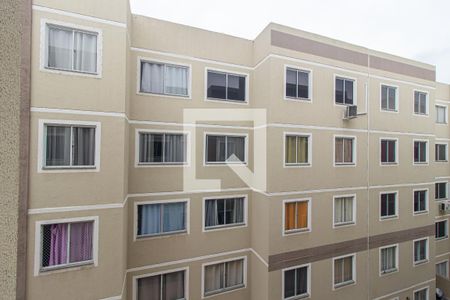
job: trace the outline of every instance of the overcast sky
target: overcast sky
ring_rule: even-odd
[[[444,0],[281,0],[228,0],[224,1],[204,0],[131,0],[131,8],[133,13],[157,18],[250,39],[254,39],[257,35],[270,21],[330,37],[373,49],[437,65],[437,81],[450,83],[450,0]]]

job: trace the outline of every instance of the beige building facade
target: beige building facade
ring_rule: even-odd
[[[435,81],[435,67],[276,24],[269,24],[253,41],[132,14],[126,1],[69,1],[35,0],[32,5],[31,44],[31,93],[29,153],[29,189],[26,234],[26,299],[194,299],[290,299],[433,299],[437,287],[450,296],[448,223],[450,214],[449,189],[450,170],[448,159],[450,86]]]

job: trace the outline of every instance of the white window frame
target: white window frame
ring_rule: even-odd
[[[185,300],[189,300],[189,266],[185,267],[157,272],[138,275],[132,277],[132,299],[134,300],[138,300],[138,279],[155,276],[163,275],[176,272],[184,271],[185,276],[184,277],[184,286]]]
[[[136,91],[136,95],[155,97],[162,97],[175,99],[182,100],[192,100],[192,65],[190,64],[184,63],[165,60],[156,59],[142,56],[137,56],[137,65],[136,84],[137,82]],[[166,94],[164,93],[160,94],[148,92],[141,92],[141,74],[142,62],[152,63],[173,66],[184,67],[188,69],[188,79],[187,86],[188,90],[186,96],[174,94]]]
[[[385,167],[394,166],[398,166],[399,164],[399,140],[398,138],[386,137],[380,137],[379,140],[379,156],[380,166]],[[394,141],[395,143],[395,161],[391,163],[392,162],[382,162],[382,154],[381,147],[382,141]]]
[[[413,99],[413,107],[412,105],[413,111],[413,115],[416,116],[425,117],[429,117],[429,107],[430,103],[429,96],[429,92],[427,91],[415,89],[413,89],[412,97]],[[426,94],[426,113],[416,113],[414,109],[415,103],[415,93],[418,92]],[[420,108],[420,105],[419,106]]]
[[[379,248],[379,275],[380,277],[385,276],[399,272],[399,244],[397,243],[398,244],[393,244],[380,247]],[[395,247],[395,268],[387,272],[385,272],[383,273],[381,269],[382,263],[382,257],[381,253],[383,249],[392,248],[390,247]]]
[[[379,221],[385,221],[399,219],[399,191],[397,190],[393,191],[383,191],[379,193]],[[382,203],[381,199],[383,194],[395,194],[395,213],[394,215],[384,216],[381,215],[382,211]]]
[[[180,235],[190,235],[190,198],[184,198],[182,199],[155,200],[143,201],[138,201],[134,202],[133,215],[134,219],[133,240],[134,242],[139,241],[162,238],[167,238]],[[186,224],[186,229],[181,231],[168,232],[154,233],[156,234],[138,236],[137,231],[138,233],[138,206],[142,205],[151,204],[163,204],[178,203],[182,202],[186,203],[185,216]]]
[[[442,142],[435,142],[435,162],[442,163],[448,163],[449,159],[448,161],[448,143]],[[436,153],[436,146],[439,145],[444,145],[445,147],[445,160],[437,160]]]
[[[232,70],[228,70],[210,67],[205,67],[204,84],[204,101],[208,102],[212,102],[230,104],[249,105],[250,101],[250,95],[249,91],[250,83],[250,75],[251,74]],[[208,98],[208,71],[229,74],[229,75],[244,76],[245,78],[245,101],[236,100],[222,99],[212,98]]]
[[[430,144],[428,139],[413,139],[412,156],[413,165],[416,166],[428,166],[429,164],[429,158],[430,154],[429,145]],[[415,162],[414,157],[414,146],[415,142],[425,142],[426,144],[426,161],[424,162]]]
[[[203,139],[203,166],[224,166],[228,165],[243,166],[248,166],[249,135],[246,133],[214,132],[204,132]],[[207,136],[217,136],[240,137],[244,137],[244,162],[227,161],[227,160],[219,162],[207,162]],[[227,145],[225,142],[225,156],[227,153]]]
[[[346,135],[333,135],[333,141],[332,139],[333,147],[333,159],[332,157],[334,167],[356,167],[357,165],[357,138],[356,136]],[[338,163],[335,161],[336,143],[336,138],[353,139],[352,148],[352,163]]]
[[[422,265],[429,262],[429,246],[430,248],[429,242],[429,238],[427,237],[425,238],[414,239],[412,244],[413,246],[412,252],[413,264],[414,267]],[[426,243],[426,258],[422,260],[418,261],[415,261],[415,243],[420,241],[424,241],[425,239]]]
[[[422,288],[418,289],[417,289],[413,291],[413,300],[416,300],[415,295],[415,293],[423,290],[426,290],[426,300],[429,300],[429,286],[425,287]]]
[[[332,289],[335,290],[354,285],[357,283],[356,268],[356,253],[351,253],[353,254],[348,254],[332,258]],[[352,280],[344,282],[337,284],[334,283],[335,277],[334,279],[335,271],[335,261],[340,259],[347,258],[352,256]]]
[[[334,74],[333,79],[334,80],[333,85],[333,96],[334,106],[343,107],[350,105],[357,105],[357,90],[358,92],[357,85],[357,80],[356,78],[345,75],[338,74]],[[336,79],[341,79],[346,80],[353,81],[353,104],[348,104],[342,103],[344,104],[338,103],[336,101]],[[345,98],[344,101],[345,103]]]
[[[222,195],[203,197],[202,202],[202,232],[214,232],[224,230],[229,230],[243,228],[248,227],[248,194],[242,194],[240,195],[228,195],[220,196]],[[205,226],[206,208],[206,200],[225,199],[230,199],[232,198],[243,198],[244,204],[243,223],[230,224],[207,227]]]
[[[448,199],[449,195],[449,182],[447,181],[436,181],[435,184],[440,183],[445,183],[446,185],[446,190],[445,188],[446,193],[445,198],[435,198],[435,201],[439,202],[440,201],[446,201]],[[435,193],[434,195],[436,196],[436,185],[434,185]]]
[[[101,29],[97,28],[89,27],[71,23],[64,22],[42,18],[40,21],[40,71],[52,73],[57,74],[61,74],[79,76],[89,77],[94,78],[102,78],[102,67],[103,33]],[[47,54],[48,46],[47,42],[48,30],[47,31],[48,25],[52,26],[53,25],[57,27],[63,27],[69,29],[93,33],[97,33],[97,61],[96,63],[97,69],[95,73],[90,73],[73,70],[66,70],[50,68],[47,67],[47,60],[48,62]]]
[[[283,167],[286,168],[299,168],[312,167],[312,141],[313,143],[312,137],[312,133],[294,132],[284,132],[283,135]],[[286,140],[287,136],[306,137],[308,138],[308,162],[306,163],[286,163]]]
[[[444,108],[445,112],[445,118],[444,123],[437,122],[437,108],[436,111],[436,118],[435,123],[439,125],[448,125],[448,106],[443,104],[435,104],[435,108],[439,107]]]
[[[61,219],[43,220],[35,222],[35,238],[34,261],[34,276],[38,276],[42,274],[47,274],[55,272],[63,272],[67,271],[78,270],[84,266],[91,266],[98,267],[99,236],[99,216],[90,216],[88,217],[66,218]],[[68,264],[57,266],[51,269],[46,270],[42,270],[41,266],[42,264],[42,227],[45,225],[67,223],[75,223],[78,222],[93,222],[92,253],[92,260],[88,262],[81,262]]]
[[[101,122],[85,121],[67,120],[45,119],[38,119],[38,134],[37,173],[58,173],[81,172],[99,172],[100,170],[101,137]],[[56,166],[46,167],[46,136],[45,127],[46,125],[53,126],[61,125],[62,126],[82,126],[95,127],[95,159],[94,157],[95,164],[92,166]]]
[[[447,259],[440,261],[436,262],[436,267],[439,264],[445,263],[446,265],[446,273],[447,273],[443,278],[449,279],[449,259]],[[438,275],[436,271],[436,275],[441,277],[443,276]]]
[[[416,189],[413,189],[412,200],[412,206],[413,216],[417,216],[427,214],[429,213],[429,189],[427,188],[420,188]],[[426,192],[425,203],[425,210],[416,212],[414,210],[414,192],[416,191],[424,191]]]
[[[201,267],[201,299],[204,299],[214,297],[218,295],[221,295],[230,293],[241,290],[247,288],[247,256],[242,256],[238,257],[235,257],[211,262],[203,263]],[[232,288],[226,288],[222,291],[213,293],[209,295],[205,295],[205,269],[207,266],[219,264],[233,261],[242,260],[243,258],[243,286]]]
[[[436,225],[436,224],[441,222],[445,222],[445,236],[443,237],[435,237],[435,240],[438,241],[448,240],[449,238],[449,223],[448,219],[442,219],[440,220],[436,220],[435,223],[435,227]]]
[[[357,225],[356,224],[356,219],[357,213],[356,215],[357,209],[357,205],[356,194],[345,194],[341,195],[334,195],[333,198],[333,204],[332,209],[333,207],[333,213],[332,218],[333,229],[340,228]],[[352,217],[352,221],[350,222],[344,222],[336,223],[335,220],[335,205],[336,199],[341,198],[347,198],[345,197],[350,197],[353,199],[352,204],[353,208],[352,209],[353,216]]]
[[[308,264],[299,265],[287,268],[282,269],[282,300],[306,299],[311,298],[311,263],[306,263]],[[305,267],[307,268],[307,294],[297,295],[287,298],[286,299],[284,293],[285,291],[285,272],[288,271],[296,269],[302,268]]]
[[[291,101],[305,103],[312,103],[313,101],[313,70],[311,69],[293,65],[289,65],[285,64],[284,67],[284,74],[283,99],[287,101]],[[309,74],[308,79],[308,98],[293,97],[289,97],[286,95],[287,71],[289,69],[291,69]]]
[[[288,236],[294,236],[299,234],[308,233],[312,231],[311,220],[311,210],[312,198],[303,198],[299,199],[287,199],[283,200],[282,205],[282,235],[283,237]],[[288,203],[294,203],[297,202],[307,202],[308,204],[308,213],[307,228],[302,229],[298,229],[286,230],[285,226],[286,224],[285,205]]]
[[[135,157],[134,168],[148,168],[177,167],[190,167],[191,163],[190,164],[191,158],[191,131],[175,130],[157,130],[153,129],[135,128]],[[182,163],[167,163],[163,162],[147,163],[143,163],[139,162],[140,138],[140,133],[161,134],[182,134],[186,135],[186,162]]]
[[[398,114],[399,112],[399,97],[400,95],[399,90],[400,90],[399,86],[388,83],[380,83],[380,112],[389,113],[394,113]],[[395,110],[383,109],[382,104],[382,90],[383,86],[390,88],[394,88],[395,90]]]

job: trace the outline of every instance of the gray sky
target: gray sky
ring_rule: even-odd
[[[251,39],[254,39],[257,35],[269,22],[273,22],[297,28],[373,49],[437,65],[437,81],[450,83],[450,1],[446,0],[282,0],[228,0],[224,1],[204,0],[131,0],[131,8],[133,13],[139,14]]]

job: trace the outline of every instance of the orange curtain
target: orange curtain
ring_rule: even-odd
[[[295,211],[296,203],[286,203],[285,206],[285,229],[288,230],[295,229]]]
[[[297,205],[297,224],[296,228],[299,229],[307,228],[308,219],[308,202],[298,202]]]

